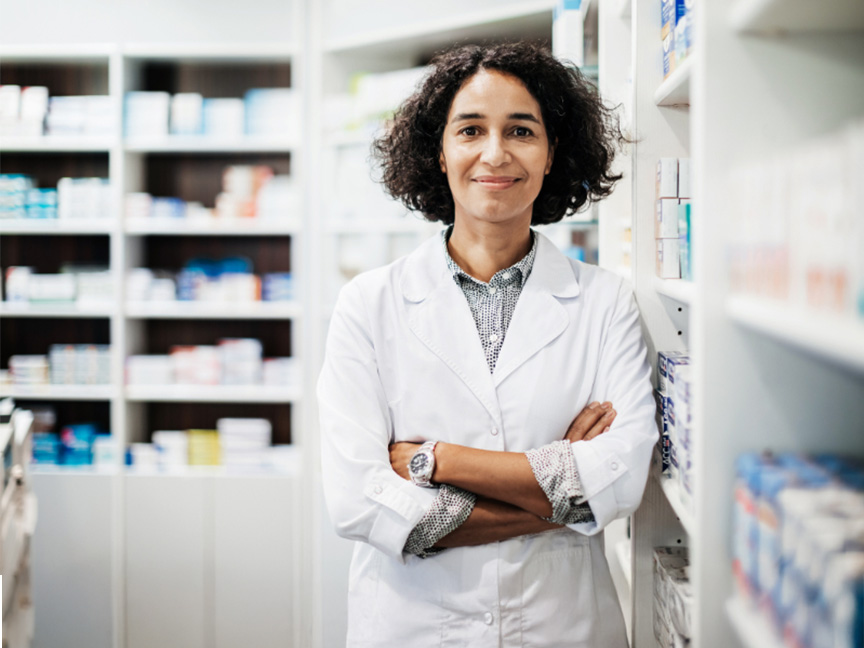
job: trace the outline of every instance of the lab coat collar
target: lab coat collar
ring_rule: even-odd
[[[570,262],[546,237],[538,233],[539,241],[533,269],[523,288],[504,341],[494,372],[490,374],[483,349],[467,301],[448,270],[439,235],[432,237],[406,259],[401,285],[406,304],[409,326],[421,341],[456,373],[484,406],[499,426],[502,420],[496,389],[502,381],[526,361],[559,336],[569,325],[568,314],[559,300],[573,298],[579,295],[579,285]]]
[[[408,256],[401,281],[403,296],[410,302],[421,302],[443,281],[454,283],[447,267],[439,232]],[[538,241],[537,254],[529,280],[535,284],[536,289],[561,298],[571,298],[579,295],[580,288],[572,267],[566,256],[543,234],[535,231]]]

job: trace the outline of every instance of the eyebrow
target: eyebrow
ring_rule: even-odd
[[[515,120],[530,121],[539,124],[541,123],[539,119],[530,113],[511,113],[508,117],[509,120]],[[486,117],[479,113],[462,113],[457,115],[456,115],[452,121],[456,122],[468,120],[474,120],[485,119]]]

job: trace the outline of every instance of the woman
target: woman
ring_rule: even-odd
[[[605,560],[602,529],[612,520],[634,511],[641,498],[657,433],[645,350],[632,293],[615,274],[568,259],[530,225],[554,222],[592,200],[608,195],[618,177],[610,172],[615,147],[622,138],[613,118],[581,75],[530,44],[460,48],[438,57],[420,89],[401,107],[386,134],[374,144],[388,192],[448,229],[392,265],[360,275],[343,289],[333,315],[319,388],[325,497],[338,534],[357,541],[349,581],[349,646],[566,646],[616,648],[627,646],[623,620]]]

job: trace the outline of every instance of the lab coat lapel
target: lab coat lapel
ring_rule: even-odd
[[[408,257],[401,284],[406,304],[408,325],[414,334],[457,375],[485,407],[495,421],[500,423],[501,416],[495,389],[475,323],[466,299],[447,268],[439,234],[422,245]]]
[[[522,290],[505,336],[504,341],[493,375],[494,386],[499,385],[520,366],[563,333],[570,323],[570,317],[561,301],[577,297],[580,291],[576,276],[570,262],[547,237],[539,233],[538,247],[532,271]]]

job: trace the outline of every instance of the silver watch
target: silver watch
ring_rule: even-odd
[[[434,451],[437,441],[427,441],[421,445],[417,452],[412,457],[408,464],[408,467],[411,480],[415,485],[428,488],[435,487],[431,480],[435,467],[435,456]]]

